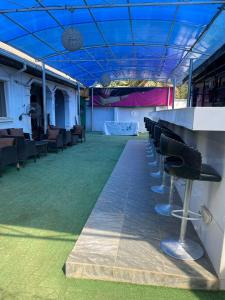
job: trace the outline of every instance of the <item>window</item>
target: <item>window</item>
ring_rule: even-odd
[[[6,105],[5,90],[5,85],[3,81],[0,81],[0,117],[6,117],[7,113],[6,115]]]

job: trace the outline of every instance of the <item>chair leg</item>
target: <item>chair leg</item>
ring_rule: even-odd
[[[174,176],[171,176],[171,181],[169,195],[169,199],[168,203],[164,203],[158,204],[155,206],[155,210],[157,214],[165,216],[171,216],[173,210],[180,210],[181,208],[173,203],[174,199],[174,183],[175,179]]]
[[[158,153],[156,151],[154,146],[152,147],[153,149],[151,154],[148,154],[147,152],[147,157],[149,158],[153,158],[153,161],[148,162],[148,165],[151,166],[157,166],[158,164]]]
[[[161,177],[162,169],[162,155],[158,154],[157,157],[158,155],[159,165],[159,170],[155,172],[152,172],[150,173],[151,177],[156,178],[160,178]]]
[[[204,253],[204,251],[202,247],[197,243],[189,239],[186,239],[186,234],[187,224],[188,220],[193,219],[189,217],[190,210],[189,212],[189,207],[191,195],[192,185],[192,180],[187,180],[186,182],[184,202],[183,205],[183,209],[182,211],[178,211],[178,210],[172,212],[172,215],[181,219],[182,219],[180,231],[180,235],[178,239],[166,239],[162,241],[161,242],[160,246],[163,252],[168,255],[176,259],[185,260],[196,260],[202,257]],[[178,213],[178,212],[182,212],[182,217]]]
[[[161,185],[157,186],[153,186],[151,187],[151,191],[159,194],[164,194],[169,192],[169,188],[166,185],[166,172],[164,170],[164,157],[161,162],[161,172],[163,173],[162,177],[162,181]]]
[[[146,148],[146,157],[149,158],[155,159],[154,158],[154,151],[151,146],[147,147]]]

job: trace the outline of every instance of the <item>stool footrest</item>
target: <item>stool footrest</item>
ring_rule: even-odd
[[[189,210],[188,213],[188,217],[183,216],[184,210],[173,210],[171,214],[173,216],[177,218],[189,220],[193,221],[197,221],[201,219],[201,214],[194,212]]]

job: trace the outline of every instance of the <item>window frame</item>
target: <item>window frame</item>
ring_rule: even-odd
[[[9,117],[9,106],[10,90],[10,82],[9,78],[8,78],[1,76],[0,77],[0,82],[3,82],[4,90],[5,102],[6,112],[6,116],[4,117],[0,116],[0,123],[5,122],[11,122],[13,121],[12,118]]]

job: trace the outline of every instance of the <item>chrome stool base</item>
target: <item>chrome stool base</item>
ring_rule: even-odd
[[[161,240],[160,247],[161,249],[164,253],[173,258],[185,261],[193,261],[198,259],[202,257],[204,253],[204,251],[202,247],[197,243],[191,240],[187,239],[186,239],[182,242],[178,239],[167,239],[162,241]]]
[[[144,151],[147,151],[145,152],[149,154],[153,153],[153,150],[149,149]]]
[[[148,154],[147,152],[146,157],[149,158],[154,158],[154,154]]]
[[[158,162],[156,161],[151,161],[153,162],[148,162],[148,165],[151,166],[158,166]]]
[[[176,209],[180,209],[180,207],[176,205],[172,204],[162,204],[164,203],[155,205],[154,210],[155,208],[156,213],[163,216],[168,216],[168,217],[172,216],[172,211]]]
[[[160,178],[161,176],[161,172],[159,171],[155,172],[152,172],[150,173],[151,177],[156,178]]]
[[[164,194],[169,192],[169,187],[166,186],[162,184],[163,185],[156,186],[152,186],[151,189],[152,192],[160,194]]]

